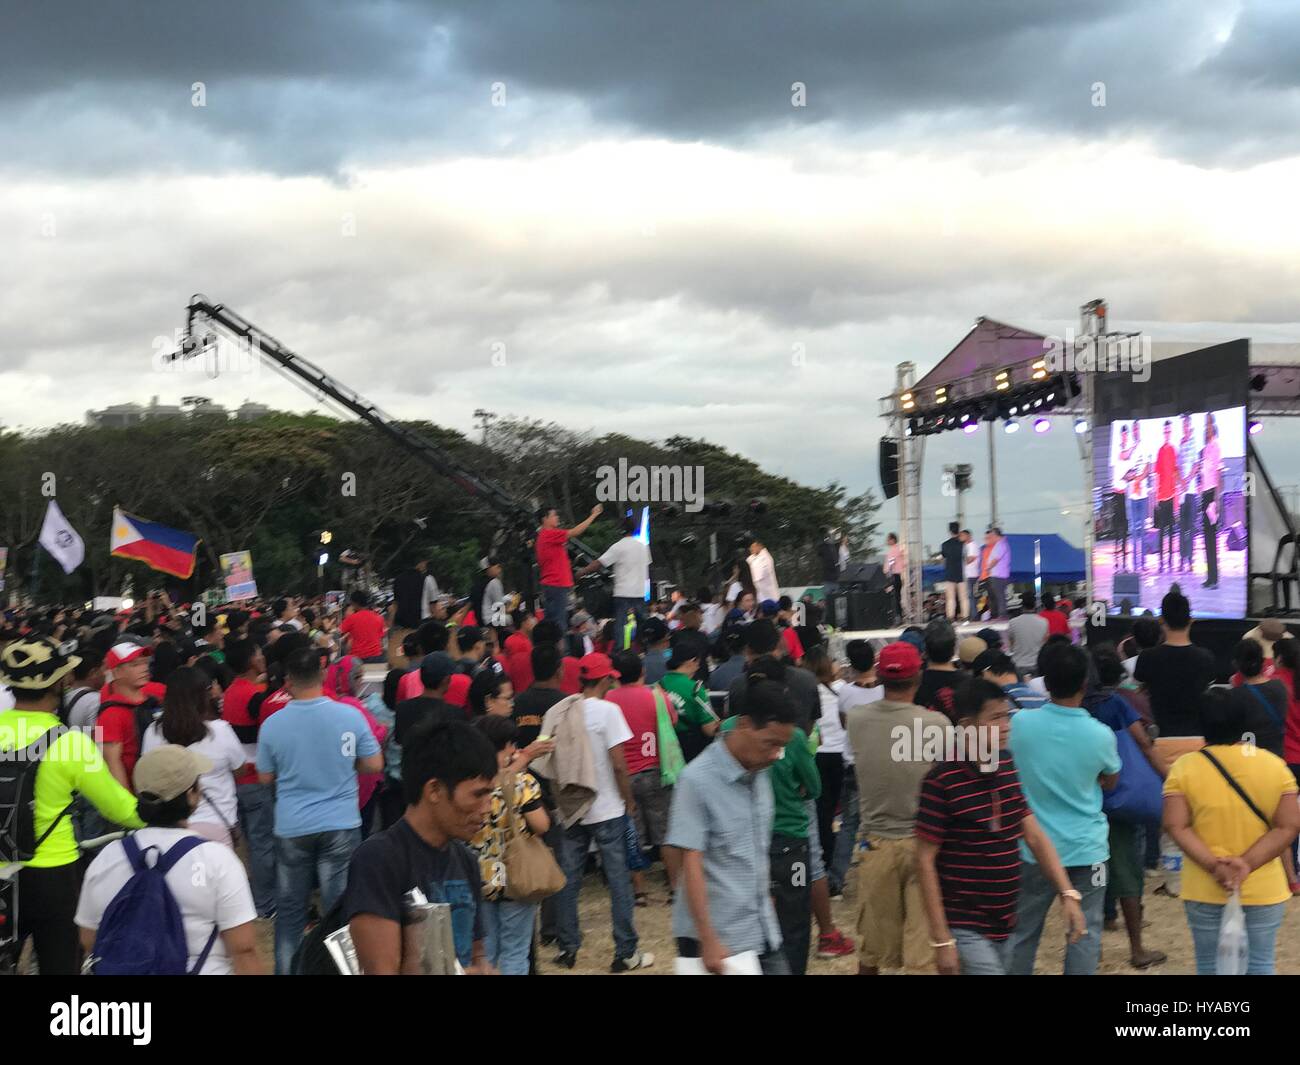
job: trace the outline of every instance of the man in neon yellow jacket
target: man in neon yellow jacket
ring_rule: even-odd
[[[74,919],[81,879],[78,848],[70,816],[75,795],[83,795],[106,819],[129,828],[144,827],[137,814],[135,797],[114,778],[91,734],[65,728],[56,714],[62,690],[80,659],[64,653],[54,640],[31,636],[8,644],[0,656],[0,683],[9,686],[16,705],[0,714],[0,759],[6,751],[15,766],[14,753],[36,745],[41,754],[35,771],[33,829],[36,846],[18,872],[20,937],[32,936],[41,975],[76,975],[80,967],[80,948]],[[0,855],[0,876],[12,871],[14,853]],[[14,822],[22,822],[21,809]]]

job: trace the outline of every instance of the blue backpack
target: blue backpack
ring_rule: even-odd
[[[153,845],[141,851],[132,834],[120,841],[133,869],[133,875],[108,905],[96,936],[92,969],[94,975],[194,975],[200,971],[214,944],[218,933],[216,925],[192,969],[187,968],[188,948],[182,915],[164,876],[190,851],[207,841],[199,836],[189,836],[178,841],[164,855]],[[146,859],[151,851],[156,857],[151,866]]]

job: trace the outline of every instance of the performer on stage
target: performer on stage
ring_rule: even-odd
[[[990,620],[1006,620],[1007,616],[1005,591],[1010,575],[1010,544],[1003,536],[999,528],[991,526],[986,535],[986,544],[983,554],[981,568],[981,578],[987,582]]]
[[[1145,572],[1145,535],[1147,524],[1149,497],[1150,456],[1140,437],[1140,423],[1135,420],[1132,426],[1131,446],[1127,456],[1121,455],[1129,464],[1126,476],[1129,485],[1128,516],[1129,534],[1134,550],[1134,571]]]
[[[1167,419],[1163,425],[1163,442],[1157,451],[1155,467],[1156,502],[1155,523],[1159,532],[1158,549],[1158,572],[1172,571],[1176,529],[1175,496],[1178,485],[1178,471],[1177,454],[1172,443],[1172,423]]]
[[[887,535],[887,548],[884,571],[889,576],[894,602],[896,618],[900,619],[904,616],[905,586],[907,575],[907,559],[905,547],[900,544],[897,534],[892,532]]]
[[[1179,486],[1180,571],[1194,572],[1194,543],[1197,512],[1195,487],[1195,475],[1197,452],[1191,414],[1183,413],[1182,418],[1182,433],[1178,446]]]
[[[1116,571],[1125,569],[1127,565],[1129,532],[1128,527],[1127,484],[1123,478],[1127,468],[1127,455],[1131,449],[1128,425],[1121,426],[1118,454],[1111,463],[1112,471],[1111,510],[1113,523],[1115,546],[1114,558]]]
[[[1207,562],[1207,578],[1201,587],[1208,588],[1217,588],[1218,582],[1217,535],[1221,520],[1222,494],[1221,455],[1217,427],[1213,414],[1207,414],[1205,425],[1205,443],[1201,450],[1199,466],[1202,514],[1202,530]]]

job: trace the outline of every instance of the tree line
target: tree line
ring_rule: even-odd
[[[435,472],[372,426],[318,415],[274,412],[251,422],[199,417],[151,420],[126,428],[67,425],[26,433],[0,432],[0,544],[9,547],[6,593],[31,594],[39,602],[66,602],[164,587],[187,599],[220,582],[219,554],[249,549],[259,589],[265,593],[316,591],[321,529],[331,532],[325,585],[344,586],[337,555],[347,548],[365,561],[365,573],[380,583],[411,558],[426,557],[441,586],[467,591],[481,556],[499,554],[510,586],[526,586],[521,530],[505,529],[489,507]],[[817,545],[826,527],[846,530],[856,559],[875,548],[877,501],[870,490],[853,497],[837,482],[815,488],[766,472],[751,460],[703,440],[678,435],[655,443],[617,434],[583,434],[540,420],[499,419],[481,442],[428,422],[403,423],[444,449],[458,464],[496,483],[530,507],[552,503],[567,524],[583,518],[594,503],[602,467],[639,464],[702,467],[708,509],[674,516],[663,503],[650,503],[654,576],[688,588],[723,580],[746,532],[756,533],[773,552],[783,584],[821,582]],[[195,574],[181,582],[108,553],[113,506],[201,536]],[[51,494],[86,543],[85,563],[68,576],[36,543]],[[612,501],[583,539],[599,550],[618,538],[619,501]],[[715,534],[720,564],[710,564],[710,534]]]

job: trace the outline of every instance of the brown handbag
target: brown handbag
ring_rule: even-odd
[[[543,839],[528,832],[524,820],[515,808],[515,773],[508,770],[502,774],[503,797],[509,813],[509,832],[505,841],[503,862],[506,876],[505,896],[511,900],[525,903],[538,902],[559,892],[565,886],[566,877]]]

